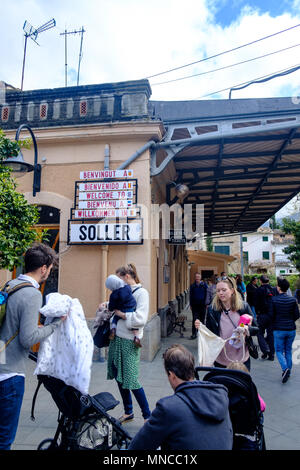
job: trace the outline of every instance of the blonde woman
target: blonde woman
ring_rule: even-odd
[[[117,268],[116,273],[125,283],[131,287],[132,294],[136,301],[136,309],[131,312],[122,312],[116,309],[114,314],[121,318],[117,323],[115,339],[110,342],[108,356],[108,364],[107,379],[116,379],[123,402],[124,410],[124,414],[119,418],[122,423],[130,421],[134,418],[131,391],[134,395],[141,409],[144,420],[147,421],[151,414],[145,393],[139,382],[140,348],[137,347],[132,340],[132,328],[137,330],[136,336],[141,340],[143,336],[143,329],[147,322],[149,311],[149,293],[141,284],[135,266],[131,264]]]
[[[246,302],[242,300],[240,295],[237,290],[234,280],[228,278],[217,281],[216,294],[211,304],[208,308],[206,320],[206,327],[223,339],[229,339],[238,325],[239,321],[241,315],[246,314],[253,316],[252,310]],[[251,326],[245,326],[245,331],[246,337],[245,348],[237,349],[227,342],[217,358],[215,364],[216,367],[227,367],[231,361],[242,361],[250,372],[250,357],[247,343],[252,342],[252,336],[257,334],[258,328],[254,318],[253,318]],[[198,330],[201,322],[196,319],[195,326]]]

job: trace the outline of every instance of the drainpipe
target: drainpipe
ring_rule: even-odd
[[[243,250],[243,239],[242,241],[243,236],[241,232],[240,234],[240,249],[241,265],[241,272],[242,280],[244,280],[244,267]]]
[[[110,154],[110,148],[109,144],[107,144],[105,145],[104,158],[104,170],[109,170]]]
[[[152,146],[156,144],[157,143],[153,140],[151,140],[148,142],[139,149],[130,157],[123,163],[118,167],[118,170],[120,170],[124,169],[129,166],[132,162]]]

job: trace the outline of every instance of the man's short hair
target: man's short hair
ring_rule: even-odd
[[[168,348],[163,355],[164,361],[164,366],[167,373],[171,371],[181,380],[188,381],[194,379],[195,373],[194,371],[195,367],[195,360],[193,354],[189,351],[182,345],[175,344]]]
[[[260,281],[264,284],[265,284],[269,283],[269,279],[266,275],[262,275],[260,278]]]
[[[50,247],[42,243],[35,243],[26,251],[24,259],[25,265],[25,272],[27,273],[36,271],[39,268],[45,265],[49,267],[52,263],[55,268],[58,264],[58,257],[56,252]]]
[[[288,283],[287,279],[280,277],[278,277],[277,280],[277,284],[279,288],[280,288],[282,292],[287,292],[290,286],[289,281]]]
[[[255,280],[257,280],[257,276],[253,276],[251,279],[251,283],[252,282]]]

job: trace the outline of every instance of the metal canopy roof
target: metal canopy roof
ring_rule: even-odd
[[[155,114],[160,113],[167,130],[164,140],[156,145],[152,152],[151,176],[159,174],[172,159],[176,172],[176,183],[185,183],[191,190],[182,203],[187,204],[204,204],[205,233],[225,233],[254,231],[273,215],[300,191],[300,128],[300,107],[287,98],[278,99],[234,100],[222,100],[210,102],[198,102],[198,118],[196,104],[192,102],[192,113],[188,113],[187,103],[182,107],[177,103],[178,114],[173,103],[161,102],[154,102]],[[167,187],[167,202],[171,205],[178,201],[174,189],[174,184],[170,183]]]

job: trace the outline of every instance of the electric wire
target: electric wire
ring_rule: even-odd
[[[249,86],[253,83],[261,83],[257,81],[261,79],[261,82],[268,81],[263,79],[269,77],[268,79],[274,78],[279,76],[283,76],[293,72],[299,69],[300,68],[300,64],[297,64],[297,65],[284,69],[259,77],[232,86],[203,95],[195,99],[200,99],[206,97],[229,90],[234,90],[241,89],[237,87],[245,88],[244,87],[243,85]]]
[[[286,51],[293,48],[298,47],[300,46],[300,43],[292,46],[291,46],[259,56],[226,66],[221,67],[207,71],[187,76],[162,82],[155,83],[151,83],[151,87],[153,86],[166,84],[179,81],[204,75],[227,69],[232,67],[251,62],[252,61],[267,57],[272,55]]]
[[[248,46],[277,35],[291,30],[296,28],[300,26],[300,24],[298,24],[280,31],[269,35],[264,37],[236,47],[208,57],[177,67],[168,70],[163,72],[158,73],[145,77],[145,79],[150,79],[155,77],[161,75],[171,72],[194,65],[198,63],[206,61],[220,56],[240,49],[244,47]]]

